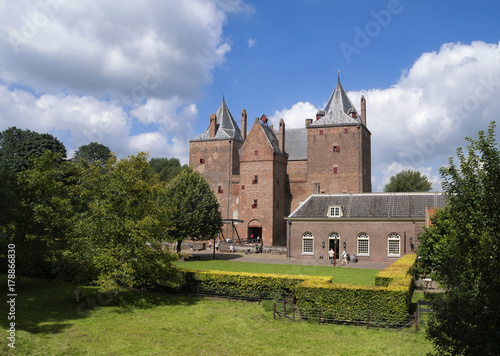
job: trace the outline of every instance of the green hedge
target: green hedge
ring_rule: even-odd
[[[416,259],[416,255],[406,255],[390,266],[377,274],[374,287],[356,286],[332,283],[331,277],[318,277],[252,273],[243,273],[219,271],[203,271],[183,270],[185,281],[180,290],[186,292],[195,292],[199,286],[204,292],[221,295],[227,295],[228,291],[235,297],[246,298],[274,299],[286,297],[293,293],[300,313],[304,316],[316,316],[321,308],[322,319],[328,319],[341,320],[349,322],[366,321],[368,311],[370,322],[389,323],[401,323],[406,320],[412,293],[412,277],[408,272]]]
[[[181,288],[185,291],[194,292],[198,285],[205,292],[222,295],[227,295],[229,289],[232,295],[238,296],[244,298],[250,298],[273,299],[287,297],[292,293],[296,285],[310,278],[310,276],[284,275],[278,274],[249,273],[245,273],[218,271],[202,271],[184,270],[186,284]],[[321,277],[325,282],[331,280],[331,277]]]

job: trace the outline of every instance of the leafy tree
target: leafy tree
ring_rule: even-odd
[[[457,148],[458,167],[450,157],[448,167],[441,168],[440,172],[443,179],[442,186],[449,200],[446,207],[437,211],[432,218],[432,224],[419,238],[421,244],[418,250],[420,256],[418,268],[421,273],[431,271],[431,277],[440,283],[445,292],[434,294],[434,313],[426,330],[428,338],[433,341],[439,354],[468,355],[497,355],[500,348],[500,231],[498,227],[500,219],[500,151],[495,141],[495,123],[492,121],[486,134],[481,130],[477,140],[466,138],[469,143],[466,154],[461,148]]]
[[[384,188],[384,192],[427,192],[431,190],[432,184],[426,176],[422,175],[419,171],[414,171],[409,169],[402,171],[396,175],[391,177],[389,182]]]
[[[100,144],[96,142],[92,142],[88,144],[81,146],[75,151],[73,159],[76,161],[80,161],[84,160],[88,163],[99,162],[103,165],[106,163],[111,156],[112,152],[107,146]]]
[[[23,274],[34,275],[46,275],[50,273],[52,263],[55,255],[65,242],[65,237],[72,214],[72,204],[66,187],[63,180],[65,167],[57,163],[62,159],[62,153],[53,153],[48,150],[38,158],[33,158],[33,164],[27,169],[17,174],[17,184],[12,191],[8,201],[12,204],[9,208],[10,214],[8,221],[4,222],[4,230],[9,238],[10,242],[16,244],[16,251],[17,267],[19,275]]]
[[[187,168],[180,173],[169,183],[168,188],[166,204],[171,207],[173,214],[172,218],[175,228],[172,232],[171,239],[177,241],[177,251],[180,252],[181,243],[186,239],[199,240],[206,240],[214,238],[220,233],[223,223],[217,199],[206,180],[197,172]]]
[[[17,172],[27,169],[30,163],[30,159],[41,156],[47,150],[56,153],[60,153],[57,159],[62,160],[66,158],[66,150],[63,144],[56,138],[49,134],[42,134],[28,130],[22,130],[15,127],[12,127],[0,133],[0,167]]]
[[[181,166],[179,159],[175,158],[154,158],[150,160],[151,168],[160,176],[160,180],[167,182],[169,182],[178,174],[183,170],[187,169],[187,165]]]
[[[176,281],[177,269],[170,263],[178,257],[160,245],[172,228],[169,208],[163,204],[167,191],[166,184],[160,181],[150,168],[146,154],[141,154],[117,161],[113,155],[102,168],[97,161],[90,164],[79,164],[76,176],[77,180],[72,187],[73,193],[81,204],[81,209],[75,219],[72,235],[72,249],[66,256],[67,260],[73,256],[78,259],[84,276],[80,274],[79,278],[84,279],[86,275],[95,275],[94,282],[106,290],[116,289],[120,286],[131,286],[142,287],[163,285]]]

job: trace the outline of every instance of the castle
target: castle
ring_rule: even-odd
[[[367,127],[365,97],[361,97],[359,113],[345,92],[339,80],[324,109],[318,111],[314,119],[306,119],[303,128],[286,129],[285,121],[281,119],[277,130],[268,121],[266,115],[255,118],[247,135],[247,113],[244,108],[241,113],[241,130],[223,99],[222,103],[215,114],[210,115],[208,129],[190,142],[189,165],[205,177],[218,198],[222,215],[227,225],[223,232],[225,239],[235,237],[240,240],[259,239],[264,246],[287,246],[286,218],[313,194],[354,193],[371,193],[371,134]]]

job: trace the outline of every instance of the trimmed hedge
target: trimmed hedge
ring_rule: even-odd
[[[182,288],[183,291],[195,291],[198,285],[203,291],[215,294],[224,295],[230,290],[232,295],[238,296],[243,298],[264,299],[273,299],[287,297],[293,292],[295,286],[304,281],[310,278],[310,276],[304,276],[273,274],[215,271],[183,270],[186,283]],[[331,277],[318,277],[326,282],[331,281]]]
[[[180,287],[180,291],[193,292],[199,286],[206,292],[218,295],[227,295],[229,289],[234,297],[253,299],[275,299],[287,297],[293,292],[300,313],[304,316],[316,316],[321,308],[322,318],[350,322],[362,322],[367,320],[367,311],[371,322],[398,324],[406,321],[412,294],[412,276],[408,273],[416,259],[416,255],[406,255],[387,268],[377,274],[375,281],[376,287],[355,286],[343,284],[334,284],[331,277],[318,277],[255,273],[243,273],[219,271],[205,271],[183,270],[185,283]]]

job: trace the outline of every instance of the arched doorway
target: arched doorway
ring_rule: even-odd
[[[333,232],[329,234],[328,252],[329,250],[333,248],[335,252],[335,258],[338,259],[339,259],[339,251],[340,241],[340,237],[338,233]]]
[[[248,225],[247,234],[247,236],[248,242],[253,243],[262,243],[262,236],[263,238],[262,231],[262,225],[259,220],[251,220]]]

